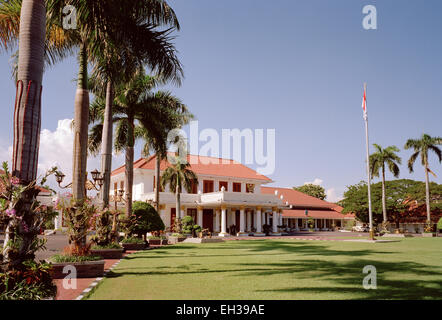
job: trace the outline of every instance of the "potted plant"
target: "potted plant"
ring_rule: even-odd
[[[91,249],[91,254],[94,255],[100,256],[104,259],[121,259],[124,250],[123,247],[116,242],[115,235],[112,229],[113,215],[109,211],[105,211],[98,215],[95,222],[96,231],[96,235],[91,238],[93,245]]]
[[[66,221],[70,245],[64,249],[62,253],[51,257],[47,260],[53,265],[51,272],[54,278],[58,279],[66,277],[65,266],[71,266],[75,267],[76,275],[77,278],[82,278],[101,277],[104,273],[104,261],[101,256],[95,255],[91,253],[91,247],[92,243],[87,243],[87,234],[91,229],[92,221],[98,217],[96,208],[90,204],[90,199],[82,200],[75,200],[71,199],[69,205],[66,205],[64,201],[59,201],[56,206],[62,210],[65,223]]]
[[[424,237],[433,237],[434,235],[433,230],[433,226],[431,222],[429,220],[425,225],[424,229],[424,233],[421,235]]]
[[[187,237],[181,233],[173,233],[172,235],[168,237],[168,243],[171,244],[175,244],[183,241],[188,238]]]
[[[167,238],[163,235],[163,231],[154,231],[151,236],[148,237],[148,239],[149,245],[153,245],[157,246],[162,245],[166,243],[167,245]]]
[[[122,239],[120,244],[121,244],[125,251],[128,250],[132,250],[130,251],[137,250],[141,250],[145,249],[148,245],[148,243],[146,243],[144,239],[137,237],[127,237],[123,239]]]
[[[45,223],[53,218],[53,210],[35,200],[41,189],[36,187],[37,183],[34,181],[26,185],[21,184],[19,179],[10,174],[7,163],[3,162],[3,172],[0,176],[0,184],[2,191],[0,195],[0,230],[4,230],[5,240],[1,245],[0,260],[0,300],[20,299],[25,300],[31,300],[50,299],[55,297],[56,290],[51,273],[52,266],[45,262],[35,262],[35,252],[44,248],[46,240],[38,237]],[[54,174],[57,168],[53,168],[46,173],[39,185],[44,185],[49,175]]]
[[[186,216],[182,219],[181,223],[182,227],[182,232],[186,237],[189,236],[196,238],[198,233],[201,232],[202,228],[194,222],[193,218],[190,216]]]

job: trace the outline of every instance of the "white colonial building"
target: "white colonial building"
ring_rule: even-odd
[[[193,185],[192,192],[182,191],[181,200],[180,217],[188,215],[193,217],[197,224],[221,236],[232,234],[243,236],[251,234],[258,236],[263,236],[263,225],[270,225],[274,235],[279,235],[278,226],[283,225],[283,215],[287,215],[284,222],[287,226],[289,220],[299,222],[296,215],[290,216],[290,205],[294,208],[293,203],[289,203],[290,197],[284,198],[284,193],[298,192],[291,189],[272,189],[263,187],[264,184],[272,183],[272,180],[264,176],[236,161],[202,156],[195,156],[189,155],[187,160],[191,165],[191,169],[198,176],[198,185]],[[141,158],[134,163],[134,180],[132,192],[134,201],[155,202],[155,156],[148,158]],[[160,190],[160,210],[159,214],[168,228],[172,227],[177,214],[175,193],[167,187],[166,190]],[[336,205],[307,196],[308,198],[318,200],[324,208],[320,208],[316,211],[323,209],[323,214],[319,214],[320,224],[325,229],[328,218],[327,213],[333,215],[332,219],[342,221],[345,217],[334,209]],[[111,181],[111,198],[116,191],[125,190],[125,167],[123,166],[112,172]],[[164,159],[160,166],[161,173],[170,165]],[[329,227],[333,223],[329,222]]]

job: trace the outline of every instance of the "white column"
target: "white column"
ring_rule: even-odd
[[[220,232],[220,211],[217,207],[217,209],[215,209],[215,230],[216,232]]]
[[[250,211],[248,211],[246,212],[247,222],[246,229],[249,233],[250,232],[252,227],[251,224],[252,219],[252,215]]]
[[[256,210],[256,233],[262,233],[262,226],[261,217],[262,219],[261,207],[257,207]]]
[[[315,230],[317,230],[317,219],[316,218],[314,219],[315,223]]]
[[[185,207],[183,206],[181,206],[180,215],[181,220],[183,217],[184,219],[185,214],[184,213]]]
[[[277,218],[278,213],[277,212],[277,208],[273,208],[272,211],[273,211],[272,214],[273,214],[272,221],[272,232],[274,233],[278,233],[277,226],[278,216]]]
[[[223,206],[221,208],[221,233],[218,235],[224,237],[228,236],[227,231],[227,225],[226,227],[227,221],[226,212],[226,208],[227,207]]]
[[[197,208],[197,223],[202,229],[203,221],[203,208],[199,206]]]
[[[245,210],[244,206],[241,206],[240,209],[240,220],[239,233],[237,234],[242,235],[248,235],[245,232],[245,218],[244,214]]]

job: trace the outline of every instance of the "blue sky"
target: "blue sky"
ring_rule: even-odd
[[[169,2],[178,14],[182,28],[174,41],[185,69],[185,80],[181,88],[169,88],[186,103],[198,119],[200,129],[213,128],[220,131],[227,128],[276,129],[276,171],[271,177],[277,186],[295,186],[320,179],[333,200],[342,195],[346,185],[351,185],[365,178],[365,134],[361,108],[363,82],[368,82],[368,109],[370,125],[370,141],[384,146],[395,145],[402,149],[407,138],[417,138],[424,132],[434,136],[442,136],[442,44],[440,40],[442,27],[442,4],[439,0],[430,1],[286,0],[271,1],[241,0],[206,1],[202,0],[174,0]],[[46,71],[44,79],[42,124],[48,141],[58,138],[57,132],[58,120],[73,118],[73,105],[77,67],[75,58],[70,58]],[[4,111],[0,121],[0,154],[5,154],[12,143],[12,122],[15,91],[14,84],[10,78],[9,53],[0,55],[0,93]],[[378,30],[364,30],[362,26],[362,7],[369,4],[377,6]],[[71,154],[56,149],[40,157],[45,163],[57,159],[65,165]],[[401,177],[423,180],[424,172],[418,161],[414,174],[409,174],[405,164],[401,168]],[[438,177],[433,179],[442,184],[442,167],[432,155],[431,166]],[[404,164],[412,152],[400,151]],[[124,159],[120,156],[114,160],[114,166],[122,165]]]

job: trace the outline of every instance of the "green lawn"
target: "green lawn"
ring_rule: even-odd
[[[133,254],[124,259],[110,276],[102,281],[88,297],[90,299],[264,299],[442,299],[442,238],[408,238],[394,243],[361,243],[333,241],[247,240],[210,244],[181,244]],[[374,265],[377,269],[377,290],[363,290],[362,281],[365,276],[362,272],[364,265]]]

